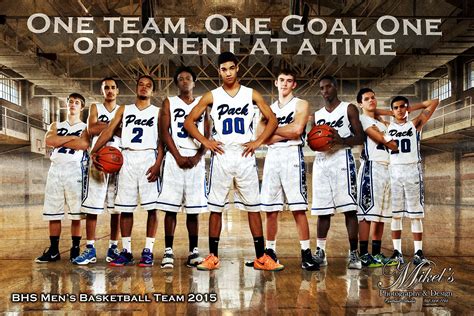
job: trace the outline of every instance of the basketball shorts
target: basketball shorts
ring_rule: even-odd
[[[221,155],[212,153],[211,158],[208,185],[208,206],[210,211],[215,212],[221,212],[228,202],[227,197],[233,182],[234,184],[234,203],[237,208],[252,212],[260,212],[260,206],[259,185],[256,159],[254,155],[245,157],[242,156],[243,146],[230,146],[224,147],[224,154]]]
[[[421,164],[417,163],[411,164],[403,164],[397,165],[391,164],[390,166],[392,201],[392,211],[393,217],[424,218],[424,186],[421,167]]]
[[[361,160],[361,165],[358,174],[358,221],[364,221],[362,220],[377,222],[390,222],[391,218],[391,200],[390,179],[389,168],[388,164],[385,164],[374,161],[367,161]]]
[[[67,211],[67,218],[71,220],[79,220],[84,218],[81,212],[81,208],[84,192],[83,184],[87,174],[87,169],[88,161],[80,162],[52,163],[47,176],[45,191],[45,197],[43,211],[43,219],[47,221],[56,220],[62,220]]]
[[[338,213],[357,210],[357,195],[356,168],[353,155],[351,149],[342,149],[329,155],[323,154],[317,154],[313,163],[312,186],[312,215],[331,215]]]
[[[308,205],[307,198],[306,173],[303,151],[301,146],[290,146],[286,147],[270,147],[266,155],[263,173],[261,196],[262,211],[283,211],[285,201],[289,210],[294,211],[307,210]]]
[[[115,210],[114,206],[117,190],[117,186],[118,174],[108,174],[97,170],[91,161],[89,168],[89,174],[87,182],[85,183],[86,189],[86,195],[82,205],[82,212],[88,214],[93,214],[100,215],[106,208],[110,214],[118,214],[119,212]]]
[[[205,162],[204,157],[193,169],[181,169],[177,164],[175,159],[171,153],[167,151],[162,167],[162,187],[157,200],[157,208],[165,211],[176,212],[183,208],[185,213],[190,214],[198,214],[207,211],[206,182]],[[186,149],[179,149],[181,155],[185,157],[194,156],[197,150]]]
[[[120,212],[133,212],[137,207],[139,203],[144,210],[156,209],[156,200],[158,196],[160,185],[160,181],[148,182],[146,173],[149,168],[153,166],[156,160],[156,150],[123,150],[122,153],[124,161],[118,177],[117,194],[115,202],[115,209]]]

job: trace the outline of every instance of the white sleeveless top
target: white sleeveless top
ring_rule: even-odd
[[[72,149],[65,147],[57,147],[53,149],[50,158],[50,160],[54,163],[80,162],[84,159],[86,155],[83,150],[78,150]],[[83,122],[79,122],[71,126],[68,121],[63,121],[56,124],[57,128],[57,135],[62,136],[76,136],[80,137],[83,131],[86,129],[87,125]]]
[[[109,112],[106,107],[102,104],[97,102],[96,106],[97,112],[97,121],[100,122],[108,123],[112,120],[116,113],[119,107],[117,104],[113,110]],[[114,135],[112,139],[108,142],[107,142],[106,146],[112,146],[118,148],[120,147],[121,141],[120,137]],[[97,140],[99,135],[97,135],[93,137],[92,141],[91,148],[93,148]]]
[[[139,150],[156,149],[158,142],[158,116],[159,108],[154,105],[150,105],[146,108],[140,111],[135,104],[125,105],[122,121],[122,143],[121,147],[124,149]]]
[[[368,161],[375,161],[384,163],[388,164],[390,157],[389,150],[383,144],[379,144],[374,141],[367,135],[365,135],[364,147],[361,153],[361,159]],[[364,131],[373,126],[376,126],[382,133],[386,134],[387,130],[387,126],[383,123],[375,119],[364,114],[360,114],[360,120]]]
[[[393,122],[388,126],[388,135],[393,137],[397,144],[399,149],[399,153],[391,153],[390,158],[390,164],[406,164],[417,163],[421,161],[420,150],[419,145],[420,147],[421,132],[417,131],[415,126],[412,121],[405,122],[407,123],[400,124]]]
[[[237,94],[233,97],[228,94],[222,87],[220,87],[211,91],[213,98],[213,103],[210,115],[213,121],[213,126],[212,135],[214,140],[222,142],[225,145],[243,144],[252,140],[254,132],[253,121],[255,115],[255,111],[252,99],[253,89],[241,85]]]
[[[341,102],[332,112],[328,112],[325,107],[324,107],[314,113],[314,121],[315,125],[321,125],[325,124],[330,126],[334,128],[338,133],[341,138],[346,138],[354,135],[350,129],[351,126],[348,117],[348,107],[350,103],[346,102]],[[322,152],[316,152],[316,156],[317,155],[323,156],[327,154],[332,154],[346,149],[350,149],[350,146],[338,146],[336,151]]]
[[[282,107],[280,109],[279,101],[274,102],[271,106],[271,110],[275,113],[278,123],[278,127],[282,127],[294,122],[296,113],[296,105],[301,99],[294,97]],[[270,148],[277,147],[286,147],[291,146],[300,145],[304,143],[305,133],[303,132],[299,139],[283,140],[270,145],[269,146]]]
[[[184,121],[194,107],[198,104],[201,97],[197,97],[192,103],[188,105],[178,96],[169,97],[170,109],[170,133],[175,144],[177,148],[194,149],[199,149],[200,143],[196,140],[190,136],[184,128]],[[204,119],[205,113],[203,113],[200,118],[197,122],[196,121],[199,132],[204,135]]]

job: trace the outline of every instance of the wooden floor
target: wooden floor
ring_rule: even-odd
[[[130,267],[114,268],[105,264],[104,258],[108,240],[108,214],[99,218],[98,263],[83,267],[75,266],[68,262],[70,242],[69,224],[65,221],[60,245],[62,260],[56,263],[38,264],[33,261],[49,243],[46,223],[41,220],[41,205],[0,208],[0,285],[0,312],[47,314],[66,311],[71,315],[82,312],[102,314],[150,314],[231,315],[235,314],[338,315],[409,313],[413,315],[455,315],[472,313],[474,305],[473,287],[474,257],[473,237],[474,213],[472,208],[463,209],[446,206],[427,206],[424,249],[426,254],[436,264],[428,274],[427,268],[419,272],[432,275],[444,273],[432,282],[419,283],[414,289],[393,289],[390,295],[381,292],[378,283],[386,286],[395,279],[382,274],[382,269],[346,270],[347,240],[342,216],[334,216],[327,246],[329,265],[318,272],[305,272],[300,267],[300,251],[292,215],[287,213],[281,217],[277,251],[286,269],[280,272],[264,272],[245,267],[245,260],[253,258],[254,252],[245,214],[235,210],[225,213],[220,249],[221,269],[210,272],[199,271],[184,266],[187,250],[187,234],[183,217],[179,216],[175,244],[176,263],[174,270],[164,270],[159,267],[164,246],[162,213],[154,250],[157,267],[149,268]],[[144,244],[145,214],[141,211],[136,217],[132,243],[134,254],[138,256]],[[207,214],[200,217],[200,250],[207,255]],[[387,225],[383,245],[385,253],[390,254],[392,249]],[[310,216],[313,250],[315,243],[316,217]],[[413,252],[411,237],[403,241],[405,255]],[[143,302],[78,302],[82,300],[140,300]],[[406,235],[409,231],[409,223],[405,221]],[[406,295],[425,295],[413,298]],[[168,300],[184,300],[184,302],[172,302]],[[385,273],[397,271],[393,268]]]

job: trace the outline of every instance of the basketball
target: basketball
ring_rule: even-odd
[[[97,153],[97,157],[96,159],[99,164],[101,164],[105,173],[115,173],[119,171],[123,163],[123,157],[119,149],[111,146],[105,146],[100,149]]]
[[[307,141],[310,148],[314,151],[318,151],[322,152],[327,151],[332,147],[329,142],[333,139],[333,135],[336,131],[331,127],[327,125],[315,125],[308,134]]]

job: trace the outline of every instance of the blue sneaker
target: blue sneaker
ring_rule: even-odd
[[[109,263],[110,266],[123,267],[121,266],[132,265],[134,264],[134,259],[132,253],[127,252],[127,250],[125,249],[123,249],[119,256],[116,259]]]
[[[97,261],[96,254],[96,250],[93,245],[86,245],[86,248],[81,255],[77,256],[72,262],[73,264],[80,265],[86,265],[90,263],[96,263]]]
[[[138,266],[143,267],[148,267],[153,266],[154,261],[153,257],[153,253],[148,248],[144,248],[142,252],[140,261],[138,265]]]
[[[110,262],[109,263],[113,261],[119,257],[120,253],[118,250],[118,249],[117,245],[111,245],[110,249],[109,247],[108,249],[106,257],[106,262]]]

